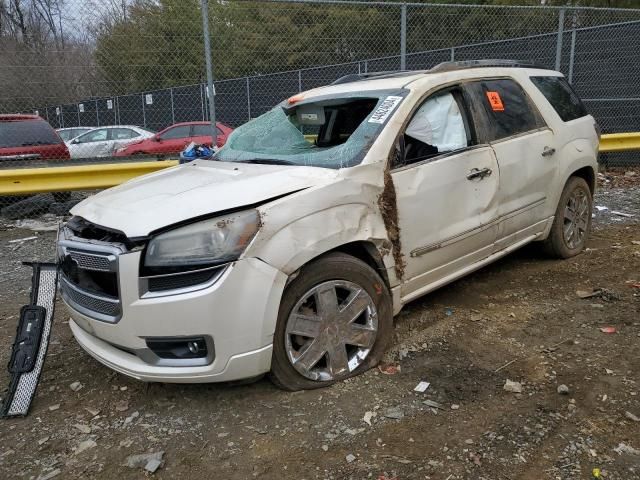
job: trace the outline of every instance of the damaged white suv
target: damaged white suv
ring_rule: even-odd
[[[59,231],[60,291],[71,313],[70,327],[81,346],[97,360],[119,372],[149,382],[214,382],[252,378],[268,372],[276,384],[290,390],[320,387],[367,370],[380,359],[392,334],[392,319],[406,303],[483,266],[532,241],[542,241],[549,252],[562,259],[578,254],[584,247],[590,226],[599,137],[597,125],[560,73],[506,61],[445,63],[427,71],[355,75],[295,96],[236,130],[213,160],[201,160],[136,179],[93,196],[74,208],[72,219]]]

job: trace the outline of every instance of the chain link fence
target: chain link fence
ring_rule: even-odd
[[[298,92],[326,84],[346,74],[403,69],[427,69],[443,61],[495,58],[530,60],[564,72],[606,133],[640,131],[640,9],[607,9],[582,7],[442,5],[433,4],[323,0],[207,1],[195,0],[0,0],[0,115],[0,168],[17,168],[63,164],[122,161],[174,157],[189,141],[212,142],[211,117],[203,32],[203,11],[209,24],[214,81],[215,119],[219,124],[218,143],[222,143],[229,130],[265,112],[284,99]],[[61,214],[86,194],[81,193],[1,198],[3,218],[22,218],[44,213]],[[604,155],[602,160],[609,165],[640,165],[638,153]],[[57,128],[67,143],[51,146],[56,137],[52,130]]]

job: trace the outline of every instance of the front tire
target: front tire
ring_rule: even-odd
[[[547,253],[556,258],[566,259],[577,255],[584,249],[590,231],[593,205],[591,191],[586,181],[579,177],[570,177],[563,190],[555,215],[554,221],[548,237],[543,244]]]
[[[391,298],[385,283],[373,268],[356,258],[342,253],[330,253],[303,267],[297,277],[286,287],[281,303],[274,338],[271,379],[280,388],[291,391],[320,388],[359,374],[376,365],[380,360],[391,336],[393,319]]]

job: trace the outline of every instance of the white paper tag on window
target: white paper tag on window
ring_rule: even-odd
[[[403,97],[395,96],[388,96],[382,103],[374,112],[368,121],[370,123],[383,124],[403,99]]]
[[[78,106],[78,110],[80,113],[84,113],[85,110],[84,105],[85,104],[80,103]]]
[[[113,109],[113,100],[106,100],[106,104],[108,110]]]
[[[153,103],[153,99],[152,94],[146,94],[145,97],[145,103],[148,105],[152,105]]]

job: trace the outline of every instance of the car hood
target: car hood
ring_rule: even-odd
[[[334,182],[338,175],[337,170],[314,167],[241,164],[200,160],[184,165],[167,169],[134,179],[121,185],[101,192],[81,202],[72,209],[71,213],[100,226],[121,231],[130,238],[143,237],[159,229],[190,219],[223,211],[261,203],[280,196],[314,186]]]

